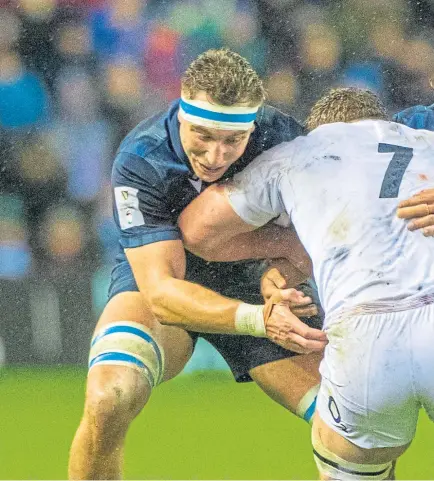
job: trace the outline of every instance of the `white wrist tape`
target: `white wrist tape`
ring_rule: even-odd
[[[266,330],[265,328],[263,311],[264,307],[263,305],[254,305],[243,303],[239,305],[235,314],[235,326],[236,332],[257,337],[266,337]]]

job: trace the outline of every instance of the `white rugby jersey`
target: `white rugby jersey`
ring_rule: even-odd
[[[412,232],[407,230],[407,222],[396,217],[397,202],[427,188],[434,188],[434,133],[424,130],[416,130],[388,121],[365,120],[353,123],[337,123],[320,126],[308,135],[277,146],[264,153],[234,178],[234,183],[228,190],[229,201],[237,214],[246,222],[256,226],[261,226],[282,213],[288,214],[313,262],[314,272],[322,305],[328,315],[338,310],[379,301],[396,302],[402,299],[416,298],[434,291],[434,239],[424,237],[420,231]]]

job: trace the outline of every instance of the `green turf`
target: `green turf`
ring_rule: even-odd
[[[236,385],[227,373],[212,373],[185,375],[157,389],[148,407],[138,418],[130,430],[126,451],[126,476],[130,479],[315,479],[315,470],[311,455],[308,426],[271,401],[253,384]],[[61,368],[55,369],[9,369],[0,369],[0,479],[65,479],[68,450],[81,413],[83,396],[85,371]],[[434,479],[433,430],[424,414],[420,422],[416,441],[399,463],[398,474],[399,479]]]

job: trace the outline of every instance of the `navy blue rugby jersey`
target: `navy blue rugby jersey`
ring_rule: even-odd
[[[181,239],[181,233],[177,226],[177,218],[181,212],[207,185],[196,177],[182,148],[179,133],[179,123],[177,117],[179,100],[173,103],[168,111],[143,121],[127,135],[120,145],[115,158],[112,173],[114,215],[120,234],[120,251],[117,257],[118,263],[126,260],[123,249],[145,245],[160,241]],[[255,127],[243,156],[228,169],[222,179],[230,177],[247,165],[262,152],[284,141],[289,141],[303,133],[303,127],[293,118],[269,106],[263,106],[258,112]]]
[[[430,106],[425,106],[419,105],[411,107],[400,112],[394,115],[393,120],[396,122],[401,123],[410,127],[417,129],[422,129],[434,131],[434,103]]]

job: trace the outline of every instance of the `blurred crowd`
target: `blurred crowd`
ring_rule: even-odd
[[[116,149],[123,136],[142,119],[164,108],[179,95],[179,77],[193,58],[206,49],[227,46],[247,57],[265,81],[270,103],[302,120],[315,99],[328,88],[335,85],[366,86],[381,95],[391,113],[416,103],[431,104],[434,100],[430,79],[434,79],[434,0],[8,0],[0,0],[0,308],[4,313],[9,308],[11,326],[14,319],[12,305],[25,297],[30,309],[31,338],[34,345],[40,333],[40,347],[50,359],[46,336],[51,335],[51,349],[65,334],[56,333],[56,325],[42,329],[34,317],[43,318],[46,325],[53,309],[71,318],[70,310],[76,311],[77,322],[86,322],[83,339],[88,335],[105,301],[110,269],[117,249],[116,230],[111,217],[110,171]],[[27,280],[34,288],[17,294]],[[74,335],[69,342],[73,345],[82,342]]]

